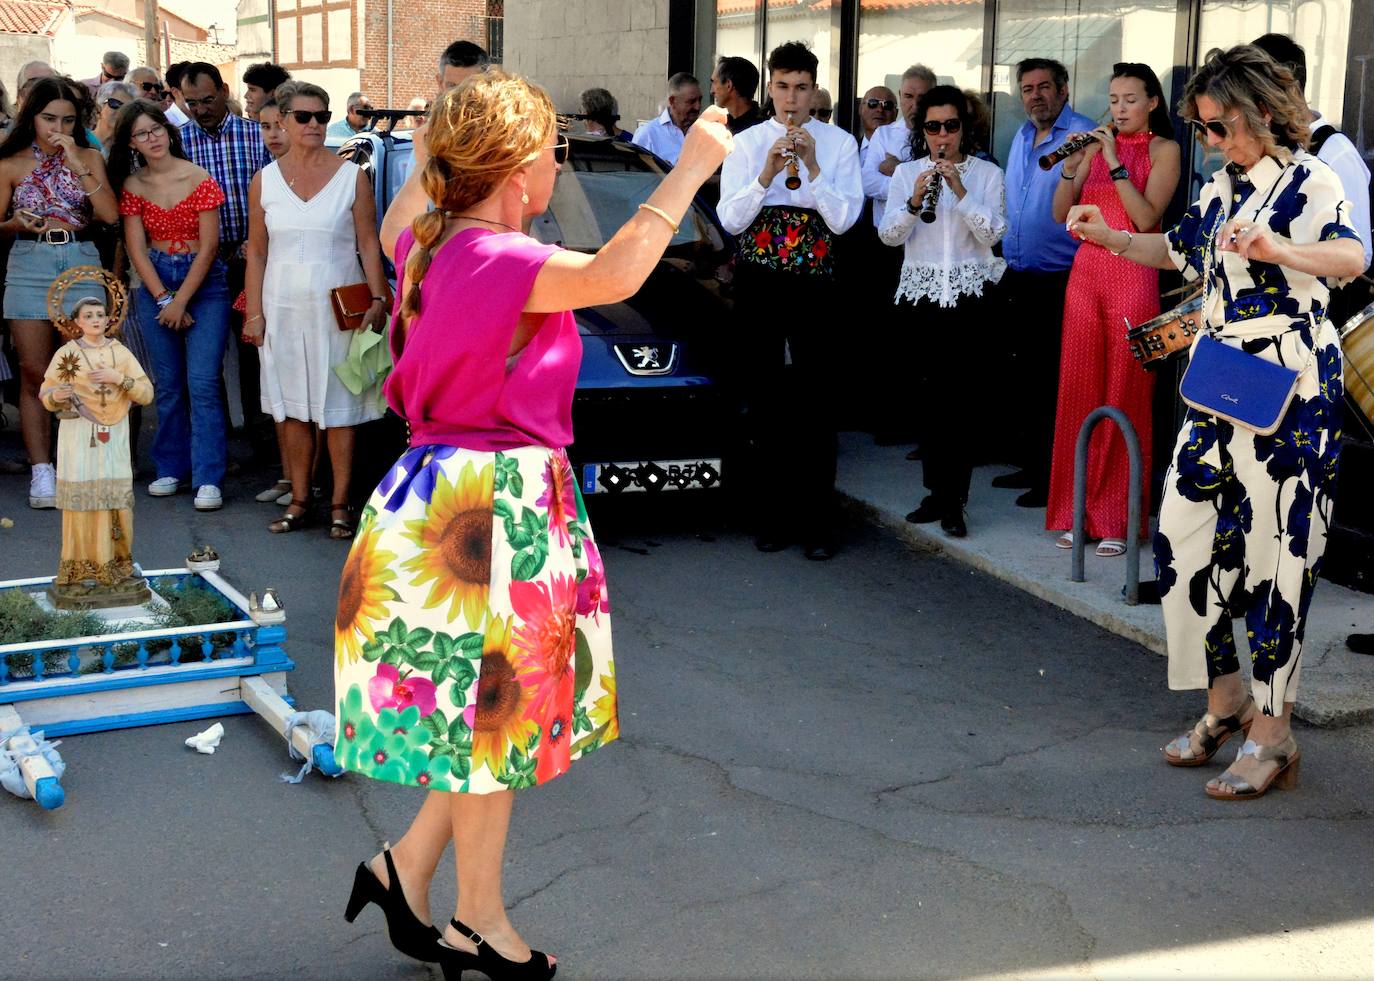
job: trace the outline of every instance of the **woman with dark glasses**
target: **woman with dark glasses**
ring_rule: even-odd
[[[985,289],[1000,280],[1006,263],[991,251],[1007,230],[1003,175],[998,166],[973,156],[972,115],[966,95],[954,86],[938,85],[920,95],[912,122],[911,161],[898,165],[893,175],[878,235],[889,246],[904,246],[904,261],[895,296],[915,345],[922,351],[923,375],[915,408],[922,425],[923,477],[928,496],[906,517],[912,524],[939,521],[946,534],[961,538],[967,534],[964,516],[972,465],[968,431],[956,424],[959,404],[967,400],[968,375],[958,367],[967,358],[969,329],[990,319]]]
[[[1061,533],[1055,543],[1062,548],[1072,547],[1075,446],[1082,423],[1098,406],[1113,405],[1127,413],[1143,447],[1150,447],[1154,376],[1136,362],[1123,338],[1124,322],[1139,324],[1159,314],[1158,273],[1101,249],[1079,249],[1074,257],[1066,293],[1052,468],[1045,528]],[[1091,131],[1093,142],[1064,162],[1053,200],[1054,218],[1062,223],[1075,203],[1095,204],[1111,227],[1132,232],[1157,231],[1164,211],[1176,189],[1180,173],[1180,154],[1159,80],[1147,65],[1132,63],[1115,64],[1108,89],[1112,123]],[[1108,558],[1125,553],[1127,536],[1147,533],[1150,478],[1142,473],[1141,527],[1127,528],[1129,469],[1125,438],[1112,426],[1101,426],[1094,433],[1088,456],[1085,537],[1100,540],[1095,554]]]
[[[110,154],[110,148],[116,127],[119,110],[125,105],[132,103],[138,96],[134,86],[124,81],[110,81],[101,85],[97,91],[95,97],[97,112],[93,131],[100,143],[102,156],[108,161]]]
[[[1075,205],[1066,218],[1070,233],[1148,267],[1177,269],[1205,286],[1202,311],[1206,332],[1219,342],[1298,373],[1276,431],[1239,421],[1240,412],[1187,408],[1166,481],[1154,552],[1168,640],[1170,688],[1207,690],[1207,711],[1194,728],[1163,748],[1165,763],[1181,767],[1203,766],[1232,735],[1242,734],[1243,745],[1229,769],[1205,785],[1208,796],[1226,800],[1254,799],[1274,785],[1294,787],[1300,755],[1289,724],[1299,676],[1304,625],[1324,551],[1334,494],[1342,405],[1342,359],[1336,330],[1325,317],[1329,290],[1363,271],[1363,249],[1338,177],[1308,151],[1308,107],[1291,71],[1252,45],[1212,51],[1185,90],[1180,113],[1198,128],[1199,140],[1227,158],[1177,226],[1161,236],[1111,228],[1097,205]],[[1253,683],[1246,694],[1231,618],[1245,617]]]
[[[282,516],[268,526],[273,533],[293,532],[307,523],[316,439],[325,438],[334,479],[329,538],[352,539],[355,526],[349,495],[356,425],[381,417],[376,392],[353,395],[332,370],[348,357],[353,335],[339,327],[333,311],[331,290],[366,281],[371,299],[358,330],[382,330],[390,294],[381,259],[372,187],[364,171],[323,145],[330,116],[328,92],[314,84],[292,80],[278,87],[275,95],[289,139],[289,150],[254,176],[250,187],[246,282],[247,308],[242,339],[260,347],[262,406],[282,427],[292,497]]]

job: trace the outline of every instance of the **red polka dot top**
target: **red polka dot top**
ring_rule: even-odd
[[[126,189],[121,193],[120,212],[122,216],[137,216],[142,219],[149,241],[166,241],[179,242],[199,240],[199,212],[220,208],[225,201],[225,195],[214,179],[207,177],[189,194],[170,209],[164,209],[152,202]]]

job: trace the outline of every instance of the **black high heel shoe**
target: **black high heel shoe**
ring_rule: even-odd
[[[476,955],[440,944],[440,951],[458,955],[450,958],[455,967],[450,967],[450,960],[440,959],[446,981],[461,981],[461,970],[479,970],[493,981],[547,981],[556,975],[557,968],[542,951],[532,950],[530,959],[522,962],[513,961],[504,957],[483,940],[482,936],[456,919],[451,919],[450,923],[457,931],[475,944],[477,948]]]
[[[367,903],[375,903],[385,915],[388,936],[393,946],[404,955],[425,962],[440,961],[440,931],[431,924],[424,923],[415,916],[406,899],[389,849],[383,849],[390,886],[384,887],[365,861],[356,870],[354,884],[344,914],[347,922],[352,923]]]

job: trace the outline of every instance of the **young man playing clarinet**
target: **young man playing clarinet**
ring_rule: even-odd
[[[799,539],[807,558],[824,561],[835,553],[836,512],[833,492],[837,451],[829,345],[839,327],[833,253],[839,236],[854,223],[862,210],[863,196],[855,141],[842,129],[810,118],[810,105],[816,82],[817,58],[804,44],[790,41],[772,50],[767,65],[775,117],[738,134],[722,169],[719,215],[725,228],[737,236],[738,259],[734,281],[737,319],[745,357],[740,367],[750,435],[755,444],[753,506],[759,550],[776,551]]]

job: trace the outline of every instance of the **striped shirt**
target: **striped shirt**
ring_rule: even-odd
[[[180,132],[184,148],[189,159],[209,172],[225,194],[225,201],[220,210],[220,245],[236,245],[246,240],[248,232],[248,202],[249,188],[253,175],[273,160],[264,143],[257,123],[231,113],[225,116],[217,132],[211,133],[203,128],[193,119],[182,125]]]

